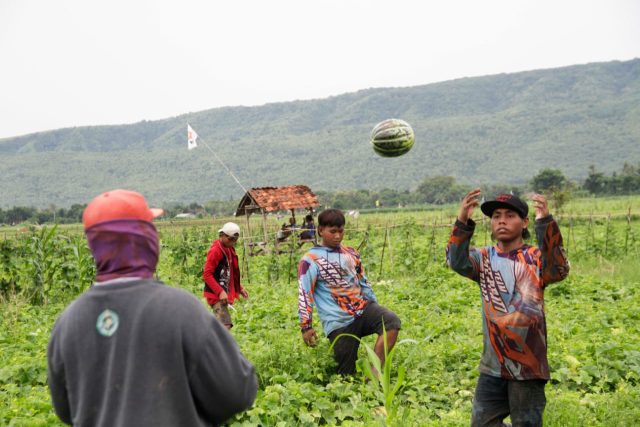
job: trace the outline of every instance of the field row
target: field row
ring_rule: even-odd
[[[640,307],[640,271],[636,261],[640,251],[637,220],[606,219],[561,224],[573,268],[568,279],[549,288],[546,299],[552,380],[547,388],[548,404],[544,424],[554,426],[635,425],[640,418]],[[366,270],[381,303],[396,311],[404,324],[399,338],[409,340],[397,346],[391,380],[397,381],[397,368],[407,372],[395,402],[405,425],[468,425],[482,343],[479,290],[473,283],[449,271],[444,264],[444,249],[450,228],[435,227],[393,214],[360,215],[357,226],[352,224],[345,243],[360,248]],[[239,246],[244,282],[252,296],[235,304],[233,333],[246,357],[255,364],[261,385],[254,408],[234,418],[231,425],[370,425],[382,419],[382,393],[360,375],[347,380],[337,376],[327,339],[314,350],[303,345],[298,326],[296,266],[303,249],[291,244],[292,251],[253,257],[245,256],[241,241]],[[46,345],[53,322],[67,303],[92,284],[94,273],[93,262],[82,235],[45,227],[0,242],[2,302],[0,306],[0,395],[0,425],[59,425],[50,405],[46,383]],[[202,265],[216,227],[192,226],[174,229],[160,228],[162,247],[157,276],[171,286],[181,287],[200,298]],[[490,234],[480,223],[474,240],[477,245],[491,244]]]

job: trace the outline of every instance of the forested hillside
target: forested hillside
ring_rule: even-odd
[[[294,184],[306,184],[317,190],[358,189],[414,189],[426,176],[449,175],[466,184],[497,182],[505,184],[523,184],[543,168],[560,168],[570,179],[584,179],[591,164],[604,174],[619,170],[624,162],[640,163],[640,59],[623,62],[613,62],[455,80],[415,87],[369,89],[325,99],[271,104],[257,107],[224,107],[157,121],[147,121],[126,125],[70,128],[0,140],[0,175],[2,179],[0,207],[27,205],[41,207],[84,203],[101,191],[118,187],[140,190],[154,203],[187,202],[238,198],[243,192],[202,143],[196,150],[186,150],[186,122],[190,123],[208,145],[223,159],[246,187]],[[411,152],[399,159],[377,158],[368,144],[369,130],[379,121],[392,117],[404,119],[413,125],[417,141]]]

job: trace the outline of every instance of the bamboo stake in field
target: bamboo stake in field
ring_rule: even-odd
[[[437,228],[436,218],[434,218],[434,221],[432,226],[431,243],[431,247],[432,259],[434,263],[435,263],[437,259],[436,254],[436,226]]]
[[[268,248],[268,244],[267,223],[267,219],[265,210],[263,208],[262,213],[263,230],[264,238],[265,248]],[[277,243],[277,237],[276,240],[276,244],[274,249],[277,253],[278,248]]]
[[[385,248],[387,244],[388,232],[388,221],[387,224],[385,228],[384,241],[383,240],[381,259],[380,264],[380,268],[378,278],[379,280],[382,275],[383,265],[384,260]]]
[[[594,247],[595,241],[593,230],[593,222],[592,217],[593,213],[592,212],[589,216],[588,237],[589,238],[585,240],[585,252],[588,252],[589,247],[589,243],[592,247]],[[588,239],[590,239],[590,242],[586,243]]]
[[[610,213],[607,218],[606,226],[605,231],[605,236],[604,255],[606,256],[608,252],[609,241],[610,225]]]
[[[289,242],[289,265],[287,273],[288,280],[288,284],[292,283],[291,282],[291,270],[293,254],[294,250],[295,250],[294,246],[294,238],[296,234],[292,232],[292,233],[289,237],[290,241]]]
[[[627,219],[627,227],[625,237],[625,243],[624,247],[625,255],[628,255],[628,245],[629,235],[631,231],[631,207],[628,208]]]
[[[411,258],[411,265],[410,263],[411,268],[411,272],[414,272],[415,268],[415,259],[412,242],[411,235],[411,230],[407,229],[407,242],[409,251]]]
[[[243,234],[243,263],[245,266],[246,271],[247,283],[250,284],[251,282],[250,278],[249,263],[247,252],[247,247],[248,247],[247,243],[247,239]]]
[[[573,215],[570,215],[569,220],[569,226],[567,243],[566,248],[567,255],[571,254],[570,253],[570,246],[572,249],[574,242],[575,244],[575,239],[573,227]]]
[[[391,270],[394,271],[395,267],[393,253],[393,249],[392,251],[393,245],[392,238],[392,234],[394,227],[394,226],[389,230],[388,234],[389,238],[388,249],[391,266]]]
[[[368,241],[369,235],[369,231],[367,228],[364,233],[363,239],[359,245],[358,244],[357,250],[358,252],[362,252]]]

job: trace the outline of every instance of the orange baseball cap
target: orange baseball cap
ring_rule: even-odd
[[[115,189],[101,194],[93,199],[86,207],[83,214],[83,223],[85,230],[96,224],[108,221],[122,219],[136,219],[150,222],[155,218],[163,214],[164,210],[156,208],[149,208],[145,199],[139,192],[119,189]]]

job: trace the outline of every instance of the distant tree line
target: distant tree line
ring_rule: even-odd
[[[13,225],[25,222],[37,224],[52,223],[64,224],[75,223],[80,223],[86,204],[74,204],[69,209],[59,208],[53,206],[43,209],[39,209],[32,207],[16,207],[6,210],[0,209],[0,224]],[[162,218],[174,218],[179,214],[190,214],[194,217],[198,218],[222,215],[228,215],[232,214],[237,206],[238,201],[211,201],[201,205],[197,203],[183,204],[174,204],[163,208],[165,212]]]
[[[226,201],[211,201],[207,202],[203,205],[194,202],[189,204],[184,204],[176,203],[163,208],[165,211],[163,218],[174,218],[180,214],[190,214],[199,218],[214,216],[225,216],[232,215],[235,211],[239,202],[238,200],[228,200]]]
[[[547,194],[556,207],[560,207],[575,194],[602,196],[640,194],[640,162],[636,165],[625,163],[620,172],[607,176],[597,171],[594,165],[590,165],[587,177],[580,186],[566,178],[560,170],[548,168],[539,171],[526,186],[506,185],[482,185],[484,194],[490,196],[505,192],[520,195],[530,190]],[[392,208],[431,205],[439,205],[457,202],[470,190],[470,186],[457,183],[453,176],[434,176],[425,178],[414,191],[387,189],[376,191],[372,190],[326,191],[317,191],[320,204],[340,209],[353,209]],[[11,225],[26,222],[41,224],[46,223],[79,223],[82,219],[82,213],[86,205],[82,204],[75,204],[67,209],[51,206],[45,209],[39,209],[32,207],[16,207],[6,210],[0,209],[0,223]],[[194,202],[189,204],[173,204],[165,208],[164,219],[174,218],[179,214],[190,214],[195,217],[226,216],[234,214],[238,200],[226,201],[209,201],[203,205]]]
[[[435,176],[425,178],[414,191],[405,190],[401,191],[390,189],[384,189],[379,191],[369,190],[356,190],[332,192],[321,191],[317,192],[321,205],[341,209],[398,208],[429,205],[440,205],[458,201],[470,190],[469,186],[457,183],[455,178],[451,176]],[[507,192],[520,193],[521,189],[517,186],[488,185],[482,187],[486,194],[493,194]]]
[[[638,194],[640,191],[640,163],[634,166],[625,162],[623,166],[622,171],[618,174],[614,172],[609,178],[602,173],[597,171],[594,165],[589,166],[589,173],[583,184],[583,188],[592,194],[599,195],[619,195]]]
[[[34,207],[25,207],[19,206],[6,210],[0,209],[0,224],[14,225],[25,221],[36,224],[51,223],[57,223],[61,224],[70,223],[77,223],[81,222],[83,212],[87,204],[73,204],[69,209],[57,208],[53,205],[45,209],[38,209]]]
[[[571,181],[558,169],[546,168],[539,171],[527,185],[481,185],[483,193],[489,197],[501,193],[511,193],[520,195],[528,191],[532,191],[546,194],[559,208],[574,195],[592,195],[599,196],[640,194],[640,163],[633,165],[625,163],[619,173],[615,172],[609,177],[597,171],[593,165],[589,167],[589,174],[583,183],[579,185]],[[472,187],[457,183],[453,176],[435,176],[425,178],[414,191],[400,191],[389,189],[379,191],[359,190],[336,192],[318,192],[322,205],[343,209],[357,209],[379,207],[394,207],[415,206],[428,204],[437,205],[458,202]]]

